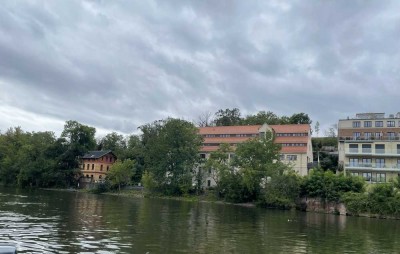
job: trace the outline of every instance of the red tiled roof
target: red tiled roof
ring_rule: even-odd
[[[205,127],[200,127],[199,129],[199,133],[200,135],[211,134],[256,134],[260,133],[258,131],[261,126],[262,125],[249,125],[247,126],[225,126]]]
[[[268,125],[277,133],[308,133],[310,130],[310,125],[308,124],[290,124],[288,125]]]
[[[200,149],[201,152],[212,152],[218,150],[219,146],[202,146]],[[231,146],[232,151],[234,151],[236,148],[236,146]]]
[[[307,153],[307,148],[306,146],[304,147],[282,147],[281,152],[282,153]]]
[[[275,139],[275,143],[307,143],[309,137],[307,136],[295,136],[293,137],[276,137]]]
[[[214,138],[204,138],[203,144],[204,143],[240,143],[248,140],[252,137],[232,137],[226,138],[216,137]]]

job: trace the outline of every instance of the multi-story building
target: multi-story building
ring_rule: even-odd
[[[220,144],[226,143],[231,145],[233,153],[229,155],[229,159],[234,156],[234,151],[237,144],[244,142],[248,139],[264,135],[267,131],[271,131],[273,134],[275,143],[281,144],[281,161],[285,162],[291,165],[293,169],[301,175],[308,175],[309,165],[313,162],[313,157],[311,139],[311,130],[310,125],[306,124],[284,125],[265,125],[229,126],[225,126],[203,127],[199,128],[199,134],[204,138],[200,153],[201,158],[208,158],[210,152],[218,150]],[[215,185],[215,181],[211,177],[207,177],[206,182],[206,186],[211,186]]]
[[[338,129],[339,145],[338,143],[339,157],[339,164],[343,166],[344,171],[352,175],[361,176],[368,182],[386,182],[390,179],[400,174],[400,113],[386,117],[384,113],[360,113],[354,118],[350,118],[339,120]]]
[[[110,168],[117,158],[114,153],[110,150],[103,151],[90,151],[84,155],[81,159],[81,170],[82,176],[80,180],[81,183],[88,183],[102,181],[104,180],[106,175]]]

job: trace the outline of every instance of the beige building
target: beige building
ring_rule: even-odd
[[[110,150],[106,150],[104,151],[90,151],[84,155],[81,159],[81,173],[82,177],[80,179],[80,183],[89,183],[101,181],[105,180],[106,175],[109,170],[116,160],[117,158],[114,153]]]
[[[339,120],[338,129],[339,145],[338,143],[339,160],[339,164],[343,166],[344,171],[352,175],[361,176],[368,182],[386,182],[390,179],[398,176],[400,172],[400,113],[386,117],[384,113],[360,113],[354,118]]]
[[[274,136],[274,142],[281,145],[281,161],[291,165],[294,170],[303,176],[308,174],[309,167],[313,160],[312,146],[311,141],[311,130],[310,125],[306,124],[280,125],[265,125],[227,126],[203,127],[199,128],[199,134],[204,138],[200,153],[201,158],[208,158],[210,153],[210,152],[218,150],[220,144],[227,143],[231,145],[233,151],[229,156],[231,159],[234,155],[234,151],[237,144],[244,142],[248,139],[264,135],[267,131],[271,131]],[[209,175],[206,180],[206,186],[214,186],[215,182],[212,176],[212,172],[209,172]]]

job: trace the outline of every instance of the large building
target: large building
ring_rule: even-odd
[[[82,176],[80,180],[81,183],[88,183],[102,181],[104,180],[106,175],[110,168],[117,158],[114,153],[110,150],[103,151],[90,151],[84,155],[81,159],[81,170]]]
[[[339,120],[338,128],[339,146],[338,144],[339,154],[339,164],[343,166],[344,171],[352,175],[361,176],[368,182],[386,182],[390,179],[399,175],[400,171],[400,113],[386,117],[384,113],[361,113],[352,118]]]
[[[275,137],[274,142],[281,144],[281,161],[288,163],[301,175],[308,175],[309,165],[313,162],[313,157],[311,141],[311,130],[310,125],[306,124],[286,125],[269,125],[265,124],[263,125],[231,126],[225,126],[203,127],[199,128],[199,133],[204,139],[200,152],[201,157],[205,158],[209,157],[209,153],[218,149],[220,144],[227,143],[231,145],[234,151],[237,144],[244,142],[248,139],[264,135],[267,131],[271,131]],[[216,184],[210,176],[206,181],[208,187]],[[230,157],[234,156],[233,152]]]

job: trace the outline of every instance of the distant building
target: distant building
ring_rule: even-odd
[[[231,145],[233,152],[236,148],[237,144],[247,141],[249,139],[265,135],[266,131],[271,131],[274,136],[274,142],[279,144],[282,146],[280,155],[281,161],[285,162],[291,165],[293,169],[301,175],[307,175],[309,167],[312,163],[313,157],[311,139],[311,130],[310,125],[306,124],[280,125],[269,125],[266,124],[262,125],[234,126],[225,126],[203,127],[199,127],[199,133],[204,139],[200,152],[200,156],[203,158],[208,158],[210,152],[218,150],[220,144],[226,143]],[[211,177],[207,177],[206,182],[206,186],[214,186],[215,182]],[[234,152],[228,156],[230,160],[234,155]]]
[[[390,115],[386,118],[384,113],[364,113],[356,114],[356,118],[350,118],[339,120],[338,129],[339,147],[339,164],[343,166],[345,172],[358,176],[362,176],[367,182],[386,182],[390,179],[399,175],[400,171],[400,113]]]
[[[81,183],[88,183],[102,181],[104,180],[106,175],[110,168],[117,159],[116,155],[110,150],[106,150],[104,151],[90,151],[84,155],[81,159],[81,172],[82,174]]]

